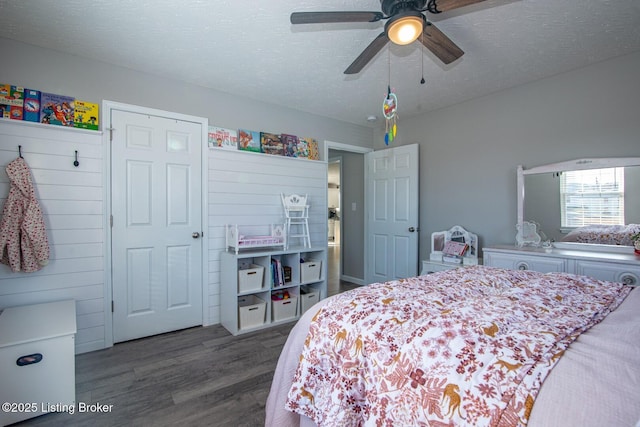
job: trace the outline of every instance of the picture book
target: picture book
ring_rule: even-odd
[[[442,251],[444,255],[458,256],[462,256],[468,248],[468,244],[451,240],[446,242]]]
[[[281,134],[280,136],[283,144],[284,155],[288,157],[297,157],[298,143],[299,140],[297,136],[288,134]]]
[[[260,152],[261,148],[260,133],[254,131],[239,129],[238,132],[238,149],[240,150],[256,152]]]
[[[284,148],[281,140],[279,135],[265,132],[261,132],[260,135],[261,147],[261,151],[264,153],[274,155],[284,155]]]
[[[0,117],[4,118],[8,118],[16,120],[23,120],[24,88],[6,84],[0,84]]]
[[[31,89],[24,89],[24,96],[23,120],[33,122],[40,122],[40,115],[41,95],[40,91]]]
[[[72,127],[74,124],[74,105],[75,99],[72,97],[48,93],[42,92],[41,97],[40,122],[42,123]]]
[[[229,129],[213,126],[209,126],[208,131],[208,148],[217,148],[230,149],[237,150],[238,146],[238,132],[235,130]]]
[[[75,105],[74,114],[74,127],[84,129],[95,130],[99,130],[99,104],[76,100],[74,104]]]
[[[313,138],[301,138],[301,141],[305,140],[304,141],[305,148],[306,152],[306,156],[302,155],[297,157],[305,157],[312,160],[319,160],[319,154],[318,145],[317,141]]]

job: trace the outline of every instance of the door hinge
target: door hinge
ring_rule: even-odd
[[[112,299],[111,304],[111,311],[113,314],[114,310],[114,302]]]
[[[113,225],[113,215],[110,215],[110,226],[112,229]]]
[[[104,129],[109,131],[109,141],[112,142],[113,138],[113,132],[115,129],[111,127],[107,128]]]

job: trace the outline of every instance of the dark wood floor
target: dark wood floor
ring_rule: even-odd
[[[290,323],[234,337],[221,326],[198,327],[118,344],[110,348],[76,356],[76,401],[91,404],[113,405],[109,413],[50,413],[18,424],[22,426],[198,426],[264,426],[264,407],[279,354],[294,323]],[[329,296],[357,286],[340,280],[336,263],[329,261],[328,282]],[[329,257],[339,257],[339,245],[329,249]]]

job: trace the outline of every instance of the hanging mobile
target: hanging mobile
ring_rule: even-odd
[[[382,109],[383,115],[385,118],[385,145],[389,145],[395,138],[397,130],[396,122],[398,117],[397,114],[397,95],[391,91],[390,82],[391,65],[390,64],[390,48],[388,51],[388,63],[389,79],[387,91],[387,94],[383,102]]]
[[[390,86],[388,88],[388,92],[382,106],[383,114],[386,120],[385,133],[385,146],[394,141],[397,131],[397,124],[396,122],[398,117],[397,112],[397,97],[395,93],[391,92]]]

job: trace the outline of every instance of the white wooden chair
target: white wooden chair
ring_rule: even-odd
[[[289,248],[290,238],[296,238],[301,239],[304,247],[311,247],[308,220],[309,205],[307,203],[308,196],[295,194],[287,195],[281,193],[282,202],[285,214],[286,224],[286,248]],[[292,227],[294,228],[294,233],[290,232]]]

